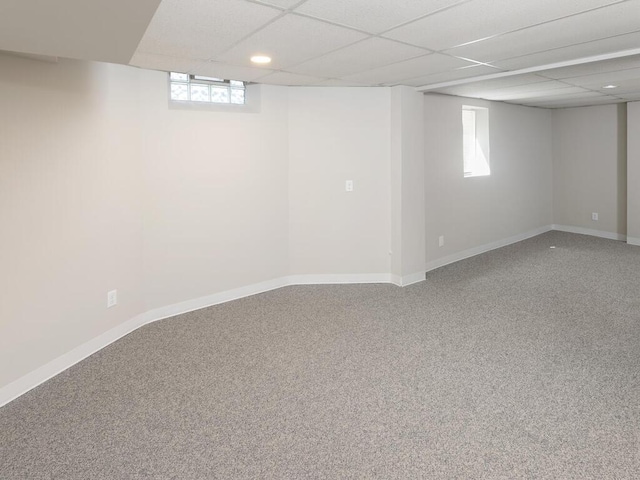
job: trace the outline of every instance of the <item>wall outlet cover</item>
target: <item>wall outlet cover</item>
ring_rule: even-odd
[[[113,290],[108,292],[107,297],[107,308],[113,307],[113,306],[117,305],[117,290]]]

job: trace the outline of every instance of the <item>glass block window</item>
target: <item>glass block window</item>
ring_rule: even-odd
[[[245,105],[245,83],[241,81],[231,80],[227,80],[211,77],[193,75],[175,72],[169,73],[170,85],[170,96],[172,101],[187,101],[201,103],[228,104],[241,105]]]

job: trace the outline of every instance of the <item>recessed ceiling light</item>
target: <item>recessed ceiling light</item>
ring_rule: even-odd
[[[261,55],[256,55],[251,57],[251,62],[258,64],[267,64],[271,62],[271,58],[267,56]]]
[[[617,85],[613,85],[609,84],[610,85],[606,85],[601,88],[605,89],[612,89],[617,88]]]

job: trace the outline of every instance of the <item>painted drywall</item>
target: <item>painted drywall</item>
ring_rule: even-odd
[[[40,0],[27,2],[20,0],[4,0],[0,6],[0,50],[52,56],[128,64],[158,7],[160,0],[137,0],[133,2],[126,0],[57,0],[53,2]]]
[[[0,388],[45,365],[55,364],[42,375],[52,375],[61,365],[60,356],[103,336],[148,318],[147,312],[161,312],[180,304],[201,305],[200,299],[242,290],[251,285],[280,285],[311,278],[375,280],[389,278],[389,203],[390,146],[389,89],[290,88],[273,86],[251,86],[247,95],[260,102],[241,112],[214,108],[181,109],[169,107],[167,74],[126,67],[64,60],[56,64],[3,55],[0,59],[2,89],[0,206],[3,300],[0,304]],[[117,288],[119,305],[106,309],[106,292]],[[354,193],[343,191],[346,178],[355,181]],[[30,380],[11,390],[28,389]]]
[[[168,108],[166,73],[140,70],[141,92],[141,132],[144,139],[144,242],[142,252],[144,260],[144,297],[148,310],[284,276],[288,270],[288,103],[286,87],[268,86],[253,87],[247,94],[249,98],[260,90],[259,111],[246,113],[236,108],[230,111],[175,109]]]
[[[391,87],[391,268],[393,277],[401,279],[398,283],[411,283],[424,279],[425,251],[425,187],[424,132],[424,95],[412,88],[404,86]]]
[[[627,104],[627,130],[628,134],[627,139],[627,228],[628,242],[636,245],[640,245],[640,136],[636,133],[640,131],[640,102],[632,102]]]
[[[260,103],[240,112],[213,108],[183,109],[169,107],[166,74],[127,67],[61,60],[58,64],[1,56],[0,205],[3,300],[0,304],[0,387],[141,314],[183,304],[202,306],[197,300],[255,285],[275,286],[311,278],[380,280],[420,275],[425,263],[530,231],[551,223],[551,111],[476,101],[490,108],[492,176],[468,179],[462,176],[461,106],[468,101],[453,97],[418,94],[408,88],[321,88],[251,87],[247,95],[259,94]],[[120,305],[106,309],[106,291],[118,288]],[[353,192],[345,192],[345,180],[354,181]],[[438,235],[445,235],[445,247],[437,247]]]
[[[389,272],[390,224],[390,116],[389,111],[390,93],[388,88],[309,88],[289,88],[289,266],[291,274],[376,274]],[[345,192],[345,180],[353,180],[353,192]]]
[[[424,101],[425,131],[425,177],[426,255],[427,269],[438,264],[439,260],[476,248],[542,228],[552,223],[552,154],[551,111],[547,110],[433,94],[427,94]],[[463,174],[461,109],[464,104],[489,108],[490,158],[491,175],[465,178]],[[444,244],[441,248],[438,242],[439,236],[444,236]]]
[[[140,253],[142,245],[141,148],[136,88],[137,72],[129,67],[63,60],[56,64],[0,55],[0,212],[0,266],[0,387],[7,384],[143,311],[141,286],[142,268]],[[107,291],[117,288],[119,305],[106,309]]]
[[[553,155],[554,159],[553,180],[554,224],[581,228],[619,235],[627,234],[626,142],[626,104],[554,110],[553,115]],[[591,220],[593,212],[598,213],[598,221]]]

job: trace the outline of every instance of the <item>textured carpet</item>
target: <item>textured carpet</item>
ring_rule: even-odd
[[[427,281],[403,289],[388,285],[303,286],[285,288],[161,321],[140,329],[0,409],[0,479],[92,479],[399,478],[474,479],[487,478],[628,479],[640,477],[640,249],[618,242],[558,232],[553,232],[430,272]]]

